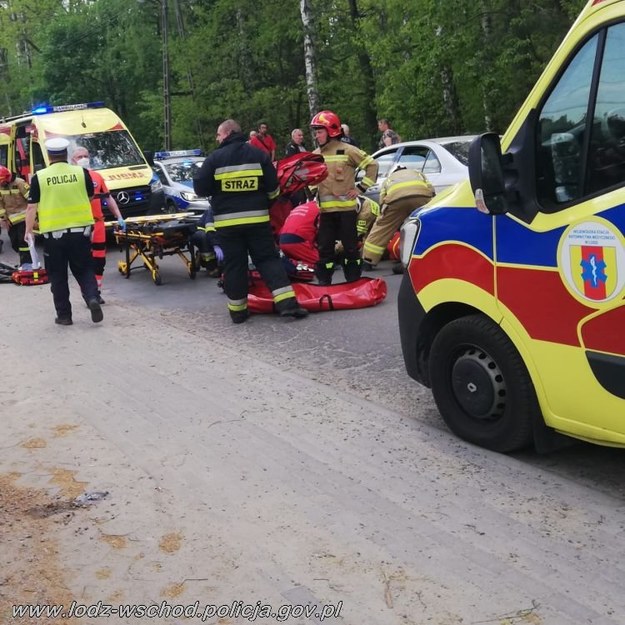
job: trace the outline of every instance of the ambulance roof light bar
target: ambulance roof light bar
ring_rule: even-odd
[[[98,100],[97,102],[81,103],[76,104],[60,105],[55,106],[46,104],[41,105],[34,108],[30,111],[33,115],[37,115],[60,112],[90,109],[93,108],[101,108],[104,106],[104,102]]]
[[[154,153],[154,160],[162,160],[170,158],[187,157],[195,156],[199,157],[203,155],[201,149],[193,149],[189,150],[185,150],[163,151],[158,151]]]

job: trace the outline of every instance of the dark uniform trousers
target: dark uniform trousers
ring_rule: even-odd
[[[291,285],[287,275],[277,249],[269,222],[263,223],[222,227],[218,229],[219,239],[224,255],[224,290],[229,300],[239,300],[247,298],[249,281],[248,250],[252,261],[264,281],[272,292]],[[291,297],[276,304],[277,310],[297,306],[295,298]]]
[[[72,317],[72,311],[69,297],[70,293],[68,282],[68,264],[72,273],[78,282],[82,293],[87,302],[98,298],[98,290],[94,272],[90,237],[80,232],[67,232],[55,239],[49,234],[44,241],[44,253],[45,265],[50,283],[56,312],[58,317]]]
[[[317,239],[320,260],[317,269],[317,276],[322,283],[331,281],[335,256],[335,247],[337,238],[342,242],[344,250],[345,265],[344,269],[346,281],[352,281],[358,279],[361,271],[360,264],[360,256],[358,246],[357,222],[358,216],[356,210],[331,212],[321,211],[320,215]]]
[[[24,239],[25,231],[25,221],[23,221],[10,225],[8,233],[11,244],[13,250],[19,254],[19,265],[21,265],[32,263],[29,247],[28,246]]]

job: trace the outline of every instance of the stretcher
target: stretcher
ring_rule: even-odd
[[[106,222],[105,226],[114,226],[113,234],[125,253],[125,260],[118,261],[118,270],[125,278],[129,278],[132,271],[139,268],[143,268],[149,271],[154,284],[161,285],[162,281],[158,261],[166,256],[178,256],[184,264],[191,279],[195,279],[199,266],[199,253],[191,241],[191,236],[195,231],[200,216],[188,212],[163,215],[132,217],[125,220],[126,230],[120,229],[115,221]]]

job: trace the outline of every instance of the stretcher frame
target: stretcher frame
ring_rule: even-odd
[[[190,235],[187,231],[189,224],[184,224],[184,233],[182,227],[178,233],[174,228],[152,230],[146,231],[145,227],[163,222],[192,217],[196,217],[195,213],[186,212],[161,215],[134,217],[125,220],[126,230],[121,230],[115,221],[105,222],[105,226],[114,226],[113,233],[117,243],[121,245],[125,254],[125,260],[118,261],[118,270],[127,280],[130,276],[132,271],[141,268],[148,270],[155,285],[160,286],[163,282],[157,261],[166,256],[178,256],[185,266],[190,279],[195,279],[199,266],[199,252],[192,243]],[[143,264],[140,268],[138,260]]]

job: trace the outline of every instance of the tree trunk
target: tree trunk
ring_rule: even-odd
[[[310,0],[300,0],[300,10],[304,33],[304,57],[306,76],[307,93],[310,113],[312,118],[320,109],[319,99],[320,101],[317,85],[317,79],[316,56],[313,35],[314,31],[313,24],[313,15]]]

